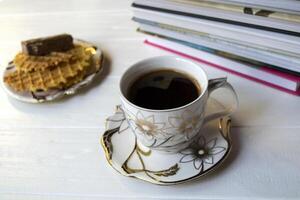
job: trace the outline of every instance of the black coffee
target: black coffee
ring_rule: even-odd
[[[131,102],[141,107],[151,109],[169,109],[179,107],[187,104],[191,102],[197,98],[201,92],[197,82],[191,77],[185,74],[176,71],[170,70],[157,70],[143,75],[133,82],[129,89],[128,93],[128,97]]]

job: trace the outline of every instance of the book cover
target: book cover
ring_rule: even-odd
[[[278,1],[270,0],[250,0],[252,1],[246,0],[209,0],[213,2],[223,3],[231,5],[238,5],[250,7],[259,8],[268,10],[284,12],[288,13],[297,14],[300,12],[300,2],[297,0],[276,0]],[[196,0],[190,0],[193,1],[198,1]]]
[[[288,21],[286,22],[293,22],[300,23],[300,17],[299,13],[294,14],[292,13],[286,13],[277,11],[269,10],[258,8],[253,7],[230,4],[228,4],[221,2],[216,2],[204,0],[199,1],[197,0],[166,0],[169,2],[175,2],[187,5],[191,5],[197,7],[201,7],[208,8],[217,9],[221,11],[229,11],[233,13],[237,13],[245,15],[253,15],[265,18],[269,18],[281,20],[282,20],[282,22]]]
[[[209,48],[226,52],[240,56],[246,58],[259,61],[264,63],[268,63],[270,65],[274,65],[280,67],[282,66],[291,71],[294,71],[300,73],[300,57],[293,57],[280,54],[272,53],[262,50],[257,49],[250,47],[233,43],[228,41],[217,39],[213,39],[208,37],[204,35],[202,36],[191,34],[183,33],[166,29],[162,29],[158,27],[142,24],[141,23],[139,30],[144,32],[178,40],[185,41],[199,45],[209,47]]]
[[[248,15],[227,11],[222,10],[213,8],[202,7],[185,4],[175,2],[171,2],[166,0],[154,0],[150,1],[144,0],[136,0],[131,6],[142,9],[160,12],[183,16],[191,17],[196,19],[200,19],[209,20],[215,22],[220,22],[226,24],[236,25],[241,26],[262,30],[270,31],[284,34],[296,36],[300,37],[300,28],[299,23],[279,20],[270,18],[264,18],[254,15]]]
[[[175,42],[162,39],[155,37],[150,36],[146,38],[145,43],[152,46],[168,51],[187,58],[192,59],[198,62],[204,63],[217,68],[228,72],[248,79],[253,81],[258,82],[285,92],[296,95],[300,95],[299,84],[300,80],[299,76],[292,75],[288,74],[278,71],[274,70],[262,69],[263,67],[256,68],[252,68],[243,64],[236,62],[211,54],[207,53],[204,51],[183,45]]]
[[[174,33],[178,32],[187,35],[191,35],[208,38],[217,41],[217,40],[226,41],[233,45],[239,45],[247,47],[245,48],[250,48],[272,53],[276,54],[290,57],[298,59],[300,58],[300,52],[291,52],[285,51],[281,49],[276,49],[255,44],[251,43],[251,41],[245,42],[246,41],[241,41],[234,39],[221,36],[215,35],[209,33],[196,31],[197,30],[187,29],[182,27],[165,24],[138,18],[134,17],[133,16],[132,20],[140,24],[140,26],[147,25],[154,27],[160,28],[161,29],[173,31]]]
[[[225,24],[217,22],[212,22],[208,20],[196,19],[189,17],[175,15],[145,10],[143,9],[134,9],[134,17],[145,20],[152,21],[158,23],[170,25],[192,30],[200,32],[204,32],[210,34],[228,38],[242,42],[247,42],[251,41],[252,44],[258,45],[271,48],[285,51],[293,53],[296,52],[300,52],[300,37],[298,37],[282,34],[266,31],[259,30],[255,29],[232,25]]]

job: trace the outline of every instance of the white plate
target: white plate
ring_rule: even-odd
[[[155,184],[168,185],[180,183],[192,180],[200,177],[215,169],[227,156],[231,148],[231,142],[229,133],[230,125],[230,118],[223,118],[206,123],[199,134],[197,139],[186,149],[174,154],[169,154],[151,150],[141,145],[137,140],[134,134],[129,127],[121,107],[117,106],[116,112],[106,120],[106,130],[101,139],[101,143],[104,150],[107,161],[113,168],[124,176],[133,177]],[[208,104],[208,110],[220,109],[221,104],[211,98]]]
[[[15,91],[5,83],[4,82],[2,77],[1,83],[4,89],[8,95],[20,101],[31,103],[39,103],[48,101],[52,101],[62,97],[66,95],[71,95],[75,94],[78,90],[90,84],[92,81],[96,76],[98,74],[102,71],[103,67],[103,54],[101,50],[97,47],[94,46],[90,43],[80,40],[75,40],[74,43],[76,44],[80,44],[86,46],[87,48],[91,48],[91,50],[93,54],[93,60],[92,62],[93,66],[91,72],[88,73],[84,79],[80,82],[68,88],[64,89],[60,89],[50,90],[46,92],[17,92]],[[6,74],[14,70],[14,66],[10,63],[9,66],[5,68],[4,73],[3,71],[3,78]]]

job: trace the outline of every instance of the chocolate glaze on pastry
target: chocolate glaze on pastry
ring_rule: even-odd
[[[22,41],[21,43],[22,47],[22,52],[27,54],[30,55],[39,56],[43,56],[48,54],[52,52],[64,52],[69,50],[73,48],[74,47],[73,43],[73,39],[71,35],[67,34],[59,34],[61,35],[57,35],[48,37],[32,39],[26,41]]]

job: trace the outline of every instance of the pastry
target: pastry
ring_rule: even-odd
[[[77,44],[76,46],[72,44],[72,48],[65,51],[51,51],[44,55],[32,55],[28,54],[28,51],[24,51],[17,54],[13,60],[14,70],[4,76],[4,82],[16,91],[19,92],[26,92],[47,91],[51,89],[60,89],[67,88],[81,81],[85,76],[91,65],[92,53],[89,47]],[[51,49],[56,46],[52,36],[50,42],[46,38],[34,40],[41,42],[40,46],[44,49],[47,44],[51,43],[52,45]],[[46,53],[46,50],[42,51]]]
[[[50,54],[43,56],[31,56],[25,53],[21,52],[16,55],[13,61],[14,64],[18,71],[30,72],[36,70],[40,70],[42,71],[47,69],[48,68],[54,67],[58,65],[62,62],[68,62],[74,60],[78,57],[82,56],[85,52],[86,48],[80,45],[75,45],[74,48],[65,52],[51,52]]]

